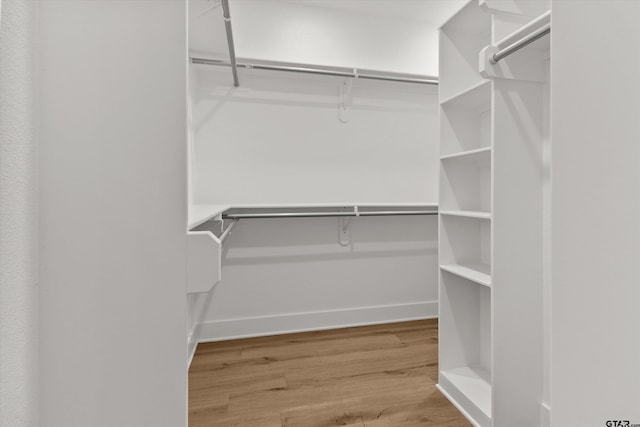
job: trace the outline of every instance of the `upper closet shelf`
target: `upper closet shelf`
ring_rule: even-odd
[[[279,71],[308,74],[339,77],[345,77],[374,80],[432,85],[438,85],[438,77],[425,75],[385,71],[343,67],[327,66],[312,64],[295,63],[279,61],[272,61],[244,58],[238,58],[235,67],[248,69],[274,71]],[[191,63],[198,65],[222,66],[231,67],[235,66],[230,61],[218,59],[191,57]]]

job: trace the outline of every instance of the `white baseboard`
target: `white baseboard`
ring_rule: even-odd
[[[540,426],[543,427],[550,427],[551,423],[550,422],[551,410],[549,404],[545,402],[541,402],[540,422]]]
[[[471,424],[475,427],[482,427],[478,423],[456,400],[445,390],[439,385],[441,384],[436,384],[436,387],[447,399],[469,422]]]
[[[198,337],[200,326],[198,323],[194,328],[191,334],[189,335],[188,340],[188,365],[190,368],[197,347],[198,341],[197,337]]]
[[[438,301],[426,301],[424,302],[348,309],[290,314],[260,317],[223,320],[199,324],[194,335],[198,342],[208,342],[311,331],[389,323],[434,318],[438,317]]]

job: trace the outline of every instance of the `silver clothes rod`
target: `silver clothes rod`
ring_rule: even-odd
[[[551,32],[550,24],[547,25],[519,40],[513,44],[495,53],[491,58],[491,62],[494,64],[498,63],[499,61],[523,48],[528,45]]]
[[[438,78],[431,76],[379,71],[353,68],[329,67],[271,61],[264,61],[238,60],[235,66],[239,68],[290,72],[310,74],[330,76],[347,77],[374,80],[433,85],[438,85]],[[192,57],[191,60],[192,64],[199,64],[204,65],[234,67],[230,61],[215,59],[200,58]]]
[[[236,224],[238,221],[238,219],[236,219],[230,223],[224,231],[219,237],[220,242],[223,243],[225,240],[230,234],[233,228]]]
[[[232,69],[232,73],[235,88],[239,86],[239,81],[236,58],[234,41],[232,29],[230,13],[228,0],[222,0],[223,18],[224,16],[226,34],[227,38],[230,61],[229,63]]]
[[[544,36],[550,34],[551,30],[551,21],[550,23],[551,12],[548,11],[532,21],[517,31],[511,34],[496,44],[500,50],[491,56],[490,61],[492,64],[496,64],[501,60],[539,39]]]
[[[437,215],[438,211],[422,211],[418,210],[412,211],[406,210],[408,211],[374,211],[356,212],[352,211],[348,212],[289,212],[267,213],[228,214],[223,214],[223,219],[248,219],[271,218],[291,218],[314,217],[347,217],[370,216],[392,216],[415,215]]]

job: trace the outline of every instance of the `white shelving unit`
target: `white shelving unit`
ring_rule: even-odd
[[[440,178],[439,257],[440,261],[439,388],[475,426],[540,425],[542,390],[542,207],[543,85],[530,79],[517,79],[517,70],[525,68],[516,61],[532,62],[522,51],[512,59],[504,59],[496,71],[480,64],[481,52],[502,36],[529,22],[531,17],[516,15],[518,1],[471,0],[440,29]],[[534,56],[540,58],[538,49]]]

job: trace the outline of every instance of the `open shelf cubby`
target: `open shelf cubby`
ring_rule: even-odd
[[[482,81],[476,86],[441,103],[440,119],[441,155],[445,157],[485,148],[491,147],[491,81]]]
[[[490,149],[481,149],[464,155],[442,158],[441,163],[440,188],[440,208],[444,211],[470,211],[490,213],[491,209],[491,154]]]
[[[489,425],[492,411],[491,352],[491,290],[456,275],[441,270],[440,307],[441,326],[440,339],[440,366],[439,387],[458,402],[464,402],[464,406],[471,416],[482,425]]]
[[[487,287],[491,287],[491,221],[481,218],[443,215],[441,219],[440,246],[440,257],[441,269],[452,275],[456,275],[470,281]]]
[[[439,51],[440,69],[447,72],[440,72],[440,100],[446,99],[455,94],[478,83],[482,80],[478,72],[478,55],[481,49],[491,43],[491,15],[484,12],[477,1],[470,1],[454,18],[446,22],[440,29],[440,42]]]

